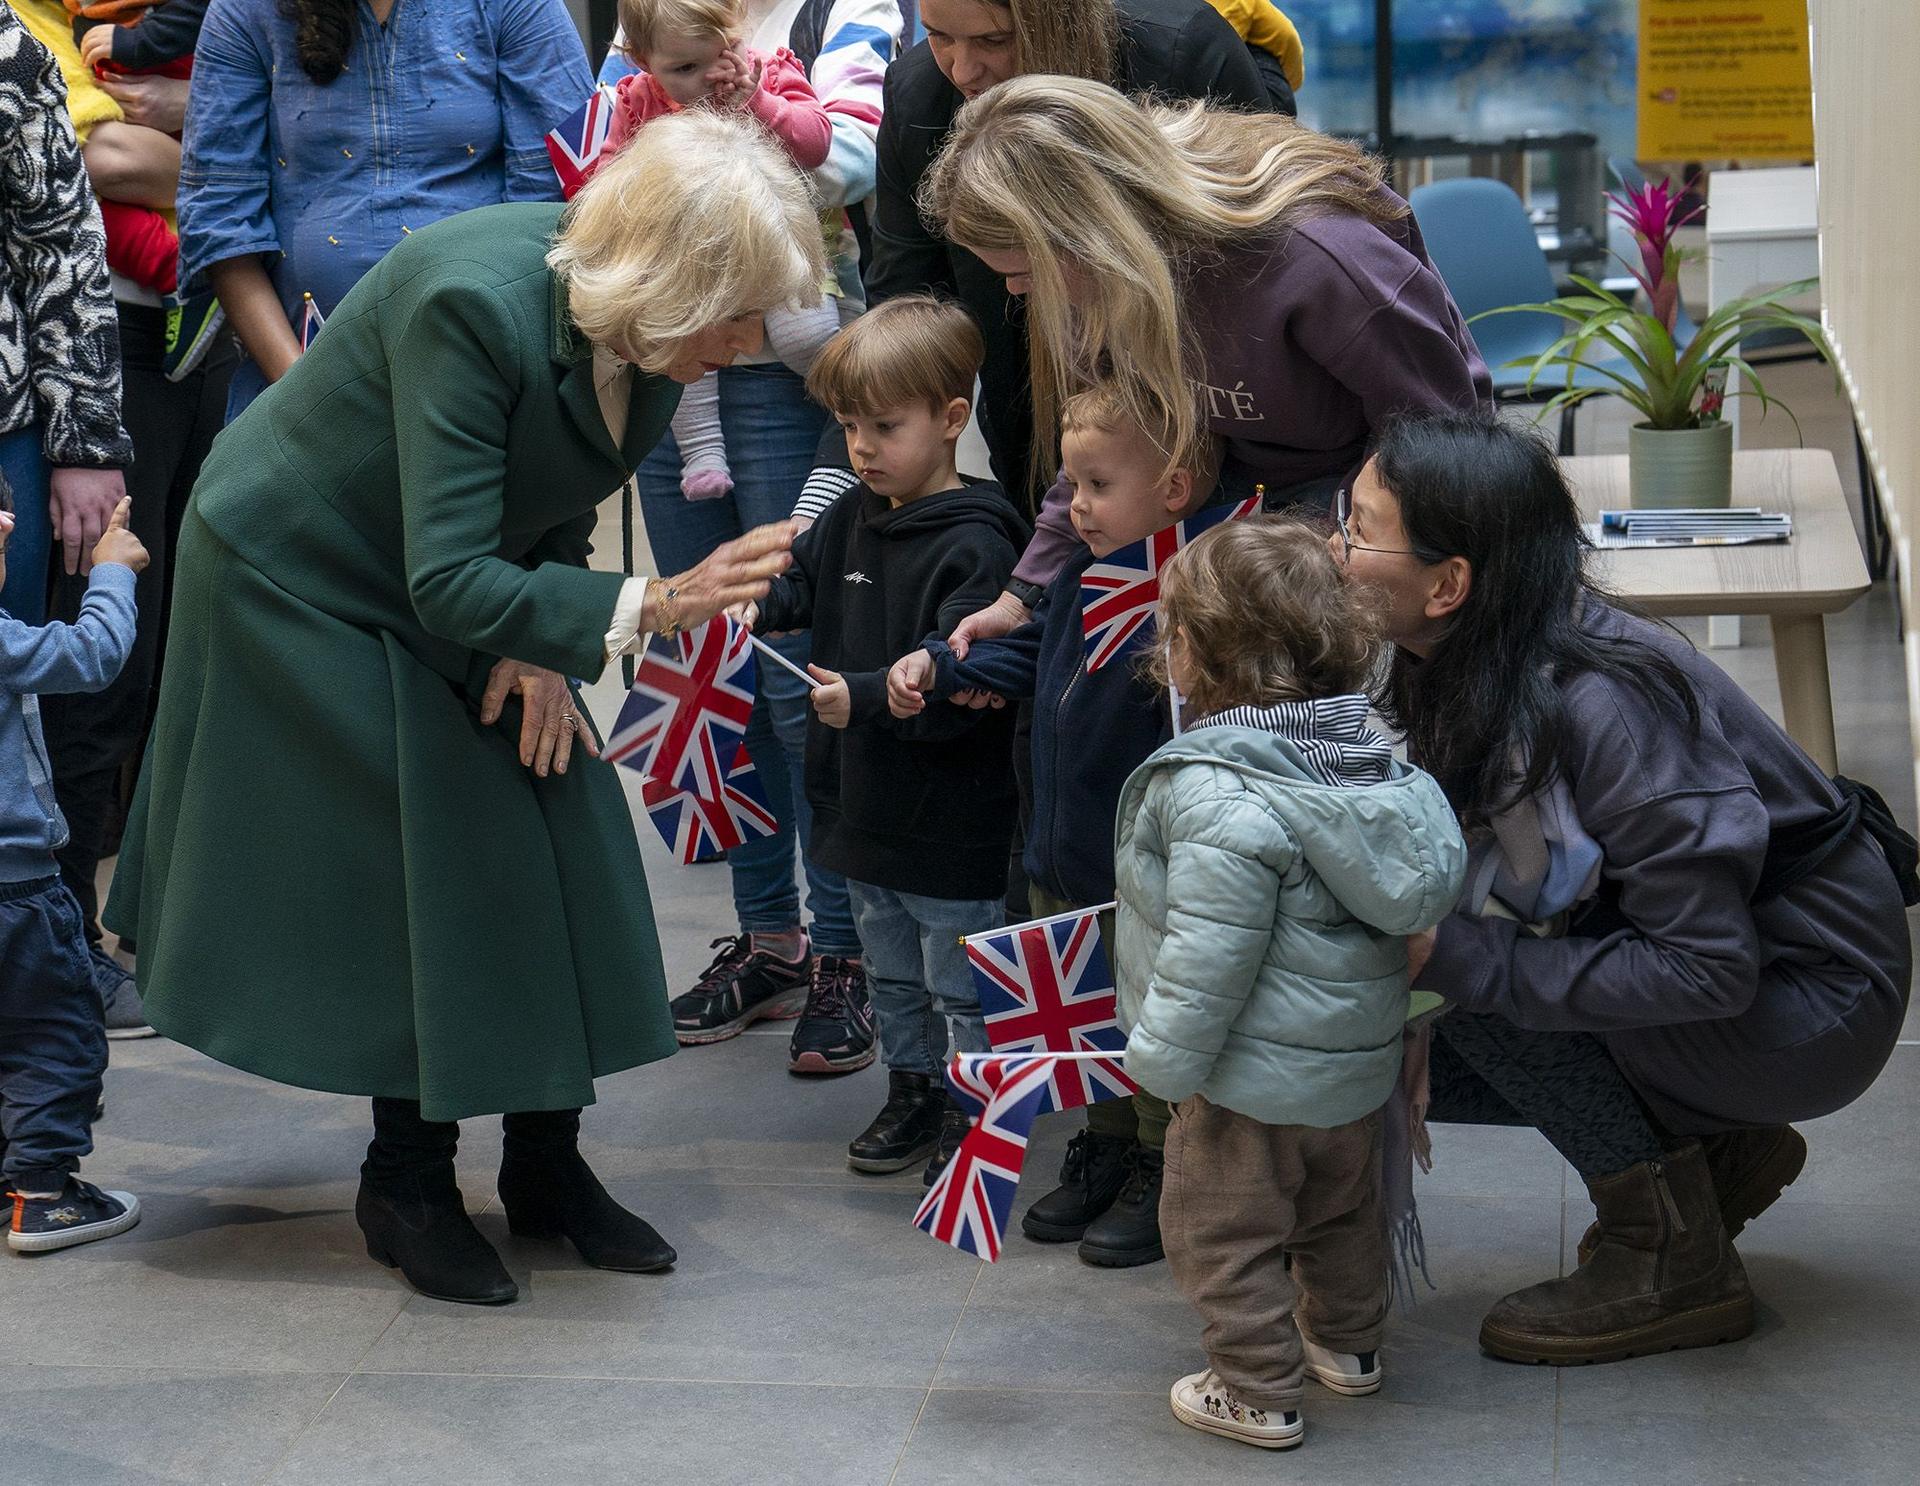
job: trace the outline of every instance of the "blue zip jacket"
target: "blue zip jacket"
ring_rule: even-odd
[[[95,564],[77,622],[31,627],[0,611],[0,883],[16,883],[54,875],[58,869],[53,853],[68,840],[68,827],[55,799],[39,714],[38,693],[97,693],[117,678],[135,641],[135,573],[120,563]]]
[[[1026,874],[1044,891],[1071,904],[1103,903],[1116,897],[1112,824],[1123,786],[1134,770],[1172,733],[1165,695],[1136,673],[1137,644],[1092,673],[1086,672],[1080,581],[1094,554],[1082,544],[1049,586],[1030,622],[1001,639],[975,643],[961,662],[940,638],[925,642],[936,663],[935,699],[968,689],[991,691],[1012,700],[1034,700],[1031,735],[1033,810],[1023,857]]]

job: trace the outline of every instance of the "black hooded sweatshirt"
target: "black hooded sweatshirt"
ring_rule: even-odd
[[[813,816],[810,852],[815,861],[856,881],[905,893],[954,900],[991,900],[1004,895],[1016,801],[1011,760],[1013,712],[933,705],[912,719],[895,719],[887,707],[885,681],[891,663],[994,600],[1003,589],[1029,533],[999,485],[986,480],[895,507],[860,483],[843,494],[793,546],[794,563],[760,603],[759,632],[812,628],[812,662],[846,677],[852,720],[844,731],[810,718],[804,781]]]

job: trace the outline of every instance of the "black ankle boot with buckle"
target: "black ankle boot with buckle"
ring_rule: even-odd
[[[1022,1231],[1037,1242],[1072,1242],[1083,1238],[1089,1225],[1112,1206],[1127,1178],[1125,1158],[1134,1143],[1128,1138],[1082,1130],[1071,1139],[1063,1162],[1058,1186],[1034,1202],[1022,1217]]]
[[[1101,1267],[1130,1267],[1153,1263],[1164,1257],[1158,1214],[1163,1175],[1163,1151],[1135,1142],[1125,1155],[1126,1179],[1112,1205],[1089,1225],[1079,1245],[1078,1255],[1084,1262]]]

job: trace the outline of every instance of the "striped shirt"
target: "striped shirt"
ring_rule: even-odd
[[[1189,730],[1219,726],[1236,726],[1272,733],[1296,743],[1316,781],[1341,788],[1384,783],[1392,765],[1392,746],[1385,737],[1368,726],[1369,699],[1360,693],[1340,696],[1262,706],[1243,706],[1226,709],[1189,724]]]

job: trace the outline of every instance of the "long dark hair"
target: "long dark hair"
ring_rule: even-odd
[[[281,15],[295,23],[297,52],[301,67],[316,84],[324,86],[335,80],[343,70],[354,36],[357,0],[280,0]]]
[[[1396,649],[1377,702],[1385,716],[1406,733],[1414,760],[1435,776],[1464,822],[1478,823],[1550,782],[1563,759],[1566,723],[1561,687],[1572,676],[1594,671],[1642,690],[1697,729],[1700,702],[1681,667],[1649,645],[1594,636],[1577,622],[1582,600],[1602,599],[1623,608],[1592,585],[1585,571],[1587,545],[1577,507],[1553,452],[1536,430],[1476,414],[1438,413],[1397,420],[1382,428],[1373,449],[1378,477],[1398,503],[1402,525],[1416,554],[1427,563],[1462,556],[1472,565],[1471,592],[1425,660]]]

